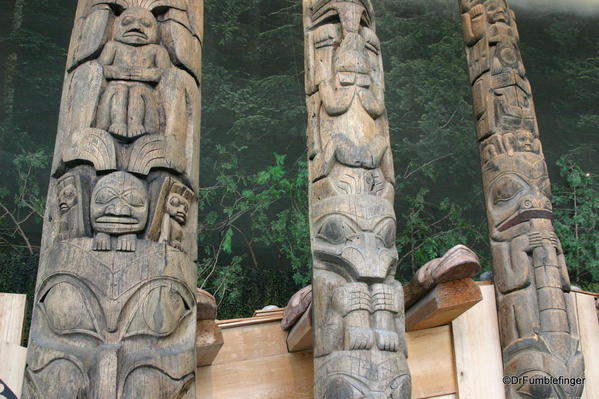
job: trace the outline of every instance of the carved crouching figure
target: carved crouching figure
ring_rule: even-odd
[[[112,249],[111,236],[118,236],[116,251],[135,252],[137,233],[143,231],[146,225],[148,214],[148,200],[145,186],[141,181],[132,175],[125,172],[115,172],[100,179],[92,192],[91,212],[92,225],[96,234],[94,240],[93,249],[97,251],[108,251]]]
[[[159,122],[159,113],[154,91],[152,87],[160,82],[163,71],[171,66],[168,53],[165,48],[158,44],[159,35],[157,20],[150,11],[139,7],[131,7],[118,17],[113,40],[106,44],[98,60],[104,70],[104,77],[109,82],[102,96],[98,112],[98,127],[123,139],[132,140],[142,135],[157,133]]]
[[[187,218],[190,204],[193,199],[193,192],[181,184],[173,184],[171,191],[166,200],[159,241],[167,244],[182,251],[184,250],[183,245],[183,227],[187,222]]]

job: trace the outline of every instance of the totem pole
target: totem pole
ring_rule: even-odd
[[[527,79],[519,48],[519,39],[515,17],[505,0],[460,0],[470,79],[473,89],[474,107],[490,236],[505,375],[522,377],[516,384],[506,385],[506,393],[508,398],[579,398],[584,385],[549,380],[560,377],[583,378],[584,366],[579,341],[567,269],[560,241],[554,233],[550,183],[541,145],[530,84]],[[542,377],[532,382],[532,377]]]
[[[200,95],[203,0],[79,0],[76,20],[68,56],[56,144],[47,203],[23,394],[23,399],[132,398],[163,399],[178,398],[195,399],[196,258],[197,198],[199,166]]]
[[[313,314],[316,399],[387,398],[410,398],[411,384],[406,358],[403,294],[402,286],[394,278],[398,260],[396,245],[396,220],[394,212],[394,174],[384,96],[383,66],[379,40],[375,31],[374,12],[370,0],[304,0],[305,53],[308,124],[309,189],[311,241],[314,266],[313,279]]]

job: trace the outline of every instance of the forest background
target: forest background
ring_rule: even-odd
[[[206,0],[205,24],[201,172],[200,256],[198,285],[216,295],[221,319],[246,316],[268,304],[284,306],[291,295],[311,280],[311,261],[307,214],[307,183],[305,143],[305,101],[303,85],[303,33],[300,0]],[[383,49],[386,77],[386,98],[396,170],[399,266],[397,278],[408,281],[417,268],[456,244],[464,243],[479,253],[485,271],[490,270],[489,247],[464,50],[457,0],[376,0],[377,26]],[[599,199],[597,186],[599,131],[599,1],[589,0],[550,1],[544,0],[512,0],[512,5],[518,15],[523,57],[533,89],[543,144],[552,179],[557,231],[563,245],[573,283],[586,290],[599,291]],[[0,291],[32,294],[35,283],[50,157],[54,144],[66,54],[75,12],[75,1],[53,0],[1,0],[3,12],[0,16],[0,210]]]

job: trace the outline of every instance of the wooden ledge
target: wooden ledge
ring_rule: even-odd
[[[452,281],[444,283],[438,285],[425,296],[406,311],[406,331],[412,331],[435,327],[448,324],[462,314],[482,300],[481,288],[470,278],[460,280]]]

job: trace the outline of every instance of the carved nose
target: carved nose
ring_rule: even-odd
[[[127,217],[131,216],[131,208],[126,204],[122,201],[117,201],[119,202],[113,203],[107,207],[105,213],[106,215],[115,216],[127,216]]]
[[[375,234],[371,232],[363,232],[360,236],[352,245],[343,251],[343,258],[352,265],[361,281],[376,282],[385,278],[390,268],[396,259],[386,250],[380,250]]]
[[[96,378],[94,379],[96,383],[96,395],[92,396],[96,399],[117,399],[117,389],[118,383],[117,379],[118,373],[118,353],[121,345],[101,345],[98,361]]]
[[[350,32],[344,39],[338,51],[335,64],[336,66],[337,72],[350,72],[358,74],[367,74],[370,69],[370,65],[366,50],[366,42],[358,33]]]
[[[547,203],[547,199],[543,197],[545,196],[540,195],[538,196],[527,196],[522,199],[521,204],[521,208],[524,209],[541,209],[546,208]]]

